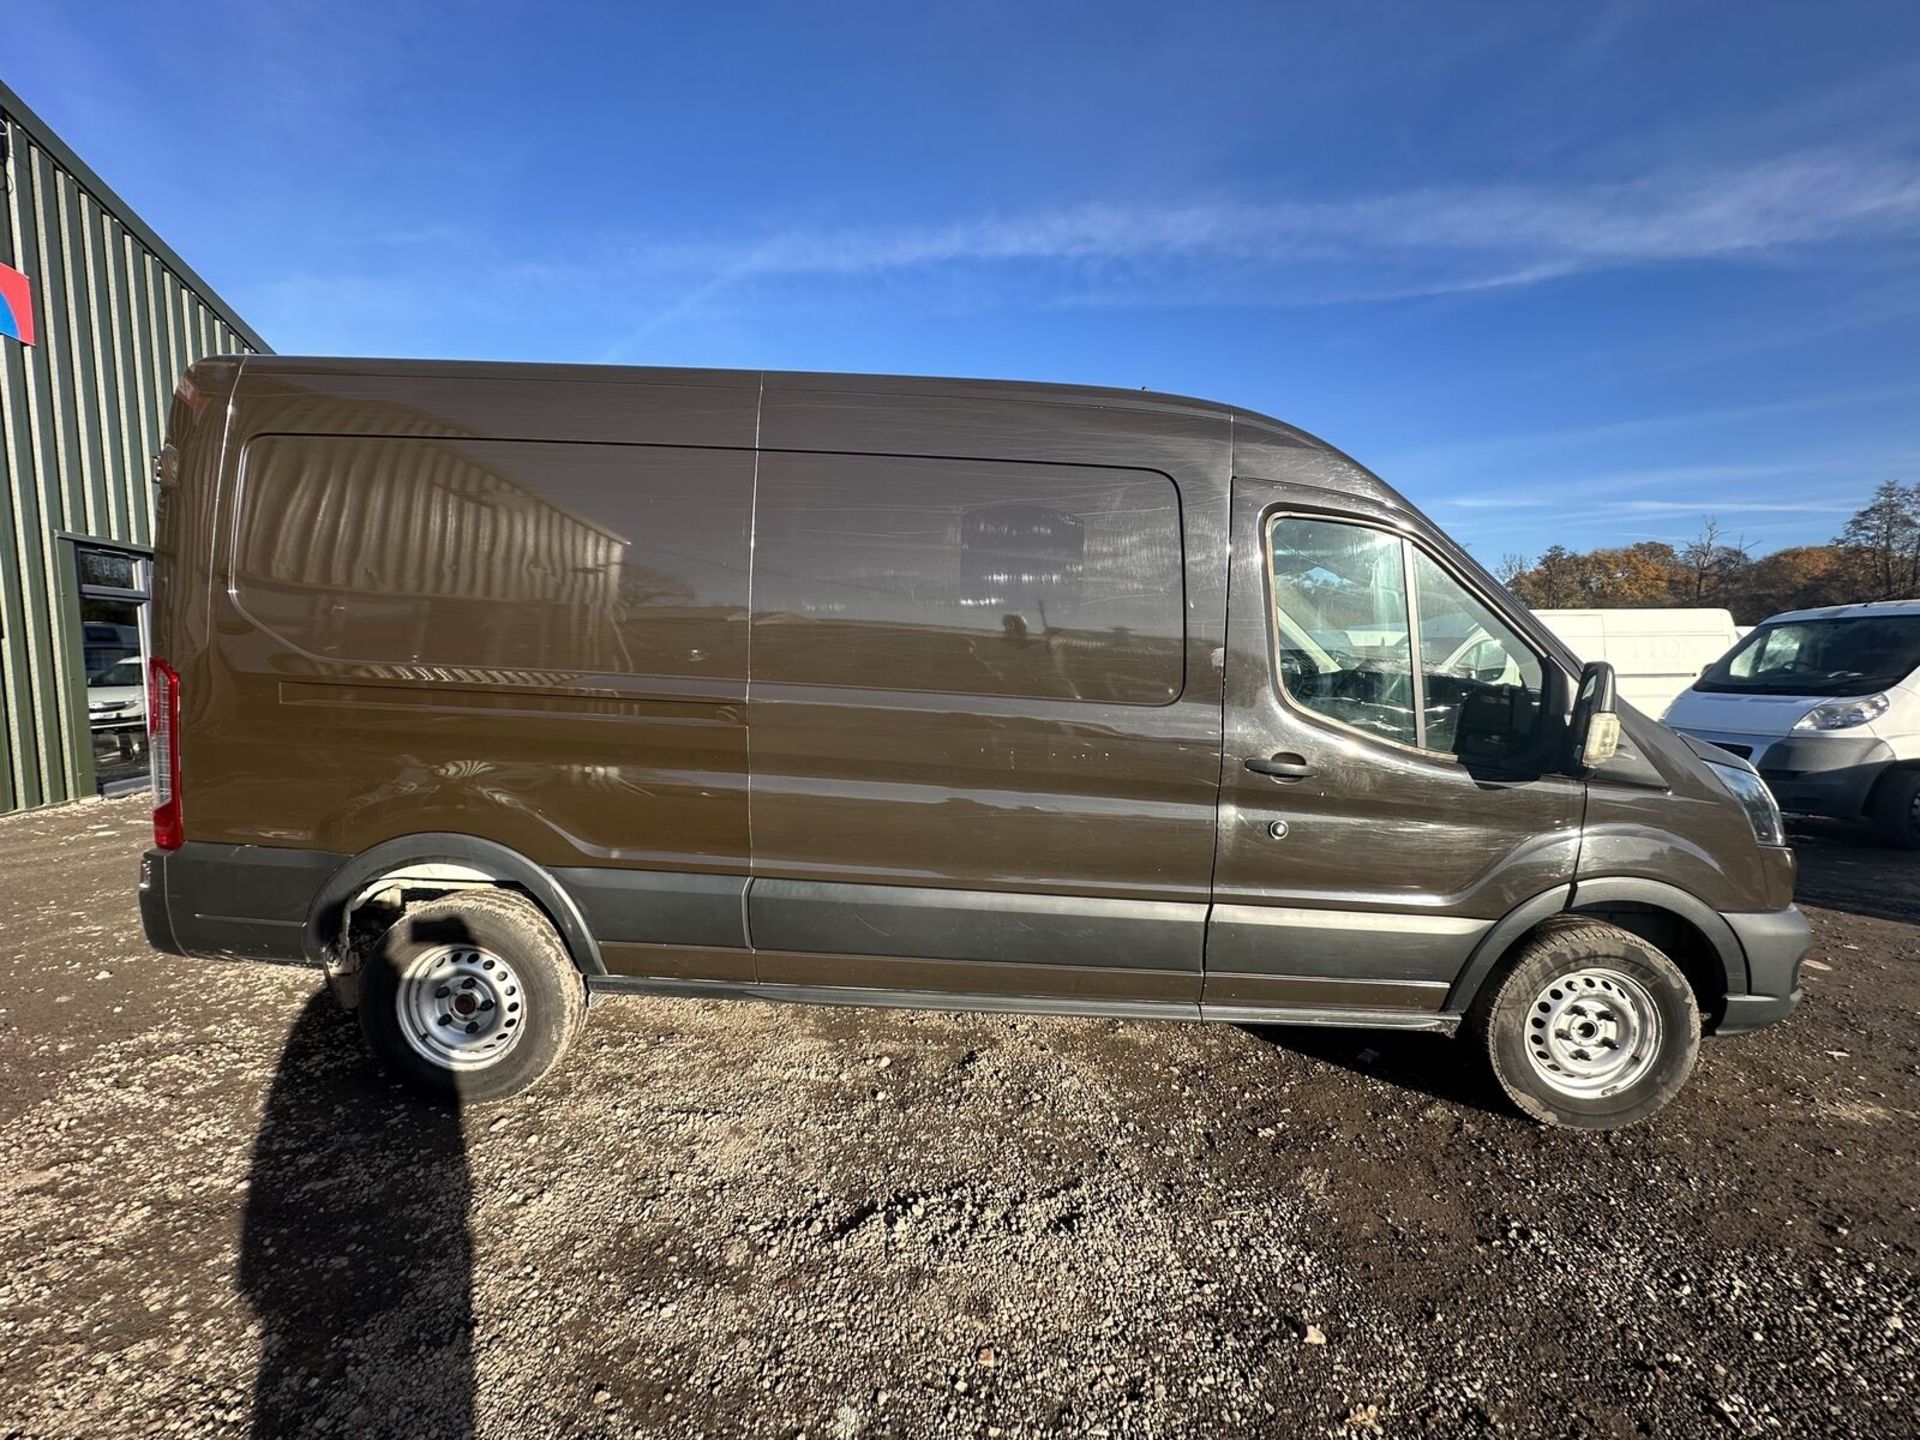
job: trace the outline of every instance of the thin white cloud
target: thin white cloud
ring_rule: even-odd
[[[1564,501],[1537,495],[1494,493],[1442,498],[1434,503],[1438,505],[1447,505],[1469,510],[1519,508],[1542,508],[1552,505],[1563,505]]]
[[[1555,473],[1554,484],[1566,492],[1557,499],[1523,491],[1518,501],[1499,489],[1441,498],[1434,503],[1468,509],[1494,509],[1516,504],[1527,507],[1567,504],[1566,493],[1586,501],[1630,490],[1661,486],[1747,482],[1839,471],[1850,475],[1887,464],[1884,456],[1865,461],[1848,455],[1806,460],[1772,462],[1687,464],[1621,471],[1583,477]],[[1695,502],[1613,501],[1604,502],[1613,506],[1649,508],[1663,504],[1686,510],[1696,508]],[[1732,507],[1736,500],[1704,502],[1710,510],[1715,504]]]
[[[1575,503],[1591,512],[1616,514],[1743,514],[1768,512],[1791,513],[1852,513],[1858,504],[1748,500],[1735,494],[1688,500],[1605,500],[1585,503],[1585,486],[1568,486],[1571,494],[1549,499],[1526,495],[1509,496],[1493,494],[1457,498],[1439,503],[1474,511],[1492,511],[1516,509],[1566,508]]]
[[[1603,508],[1619,513],[1638,514],[1740,514],[1774,512],[1785,513],[1851,513],[1856,507],[1848,504],[1750,501],[1737,497],[1720,497],[1711,499],[1676,501],[1650,500],[1631,500],[1607,502]]]
[[[1291,278],[1298,298],[1388,297],[1527,284],[1588,271],[1640,264],[1756,257],[1820,244],[1913,238],[1920,233],[1920,166],[1905,155],[1812,150],[1718,171],[1680,170],[1624,181],[1558,186],[1507,184],[1441,187],[1340,199],[1257,203],[1235,200],[1163,205],[1093,202],[1042,212],[955,219],[944,224],[777,229],[744,243],[637,243],[602,262],[636,276],[698,275],[733,286],[776,277],[885,277],[954,267],[1080,273],[1099,294],[1149,292],[1188,269],[1219,276],[1220,266],[1254,282]],[[1261,298],[1258,282],[1241,298]]]
[[[1406,451],[1381,463],[1427,470],[1438,468],[1483,468],[1487,463],[1533,455],[1553,455],[1600,443],[1736,425],[1793,414],[1880,405],[1890,400],[1920,398],[1920,384],[1904,383],[1773,399],[1753,404],[1640,417],[1565,428],[1471,439]],[[1701,467],[1678,467],[1637,472],[1650,481],[1695,478]]]

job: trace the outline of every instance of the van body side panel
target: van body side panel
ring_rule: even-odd
[[[1223,677],[1217,647],[1225,643],[1230,456],[1234,421],[1222,407],[1158,396],[1062,397],[1050,388],[972,381],[903,381],[890,377],[766,374],[760,440],[765,450],[997,460],[1044,466],[1082,466],[1132,470],[1166,476],[1179,491],[1188,657],[1182,700],[1218,705]],[[1274,426],[1273,446],[1310,452],[1314,443]]]
[[[695,370],[251,356],[238,391],[240,439],[259,433],[404,435],[752,449],[761,376],[753,371]]]
[[[230,732],[212,731],[231,767],[220,785],[195,777],[199,820],[236,842],[289,843],[350,854],[405,832],[472,827],[544,865],[592,863],[681,870],[745,868],[744,575],[752,455],[704,448],[268,435],[241,447],[222,652],[234,690]],[[263,783],[281,791],[278,804],[250,791]]]
[[[709,384],[434,379],[320,370],[312,376],[281,366],[242,385],[218,523],[212,609],[218,641],[190,722],[194,760],[183,785],[191,839],[356,854],[394,838],[438,830],[492,839],[545,868],[647,873],[628,897],[616,881],[586,888],[615,940],[746,944],[738,894],[748,867],[745,716],[747,571],[757,385],[708,376]]]
[[[222,490],[223,458],[227,450],[229,402],[245,363],[235,358],[201,360],[188,368],[176,388],[156,475],[153,592],[150,614],[152,655],[167,660],[182,677],[183,725],[179,740],[183,774],[218,757],[201,755],[195,721],[215,693],[208,681],[215,654],[209,596],[214,587],[216,511]]]
[[[1219,777],[1218,652],[1224,615],[1225,420],[1175,411],[1154,415],[979,395],[899,396],[777,385],[768,377],[756,519],[751,724],[754,877],[747,908],[755,947],[788,952],[780,979],[794,983],[916,987],[951,978],[946,962],[1047,965],[1085,972],[1089,993],[1119,993],[1161,971],[1188,976],[1179,998],[1197,998]]]
[[[1794,863],[1790,849],[1754,845],[1749,822],[1695,757],[1684,737],[1625,705],[1619,712],[1625,739],[1657,772],[1665,787],[1656,789],[1597,783],[1591,786],[1579,878],[1638,877],[1677,887],[1722,913],[1779,911],[1792,902]]]

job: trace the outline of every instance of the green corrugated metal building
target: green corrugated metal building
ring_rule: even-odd
[[[146,770],[142,674],[152,517],[151,471],[175,382],[188,363],[210,354],[266,352],[263,340],[6,86],[0,84],[0,144],[4,144],[5,224],[0,229],[0,261],[31,280],[34,346],[0,336],[0,465],[4,465],[6,506],[0,513],[0,812],[144,784]]]

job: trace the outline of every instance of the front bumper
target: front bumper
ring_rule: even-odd
[[[1795,1009],[1802,999],[1801,966],[1811,942],[1811,928],[1804,914],[1791,905],[1779,911],[1723,914],[1743,949],[1747,961],[1748,993],[1727,995],[1725,1011],[1712,1033],[1723,1036],[1748,1033],[1783,1019]]]
[[[1755,763],[1783,811],[1843,819],[1864,815],[1871,790],[1895,759],[1891,746],[1878,739],[1827,736],[1776,740]]]
[[[1775,738],[1678,726],[1687,735],[1751,760],[1784,812],[1851,820],[1862,815],[1874,785],[1896,757],[1887,742],[1868,736],[1806,734]]]

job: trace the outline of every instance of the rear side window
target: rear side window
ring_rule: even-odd
[[[1179,505],[1173,481],[1158,473],[1081,467],[865,456],[763,454],[755,532],[753,671],[757,681],[1152,705],[1177,700],[1183,684],[1184,593]]]
[[[361,664],[406,664],[516,671],[743,679],[752,455],[733,451],[561,443],[369,437],[264,436],[250,442],[243,458],[232,560],[234,599],[255,623],[311,658]]]

